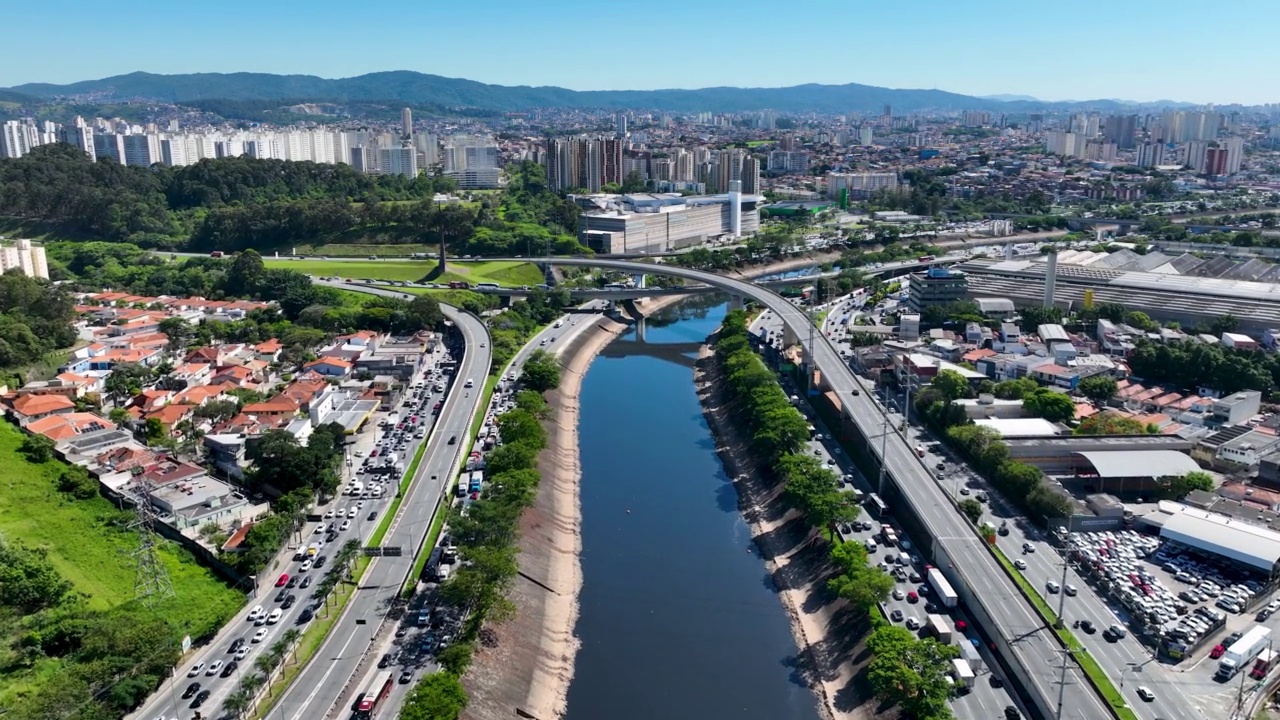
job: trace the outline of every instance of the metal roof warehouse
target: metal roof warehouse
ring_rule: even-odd
[[[1230,517],[1185,506],[1178,506],[1177,510],[1164,520],[1160,533],[1162,539],[1177,542],[1206,553],[1220,556],[1259,571],[1272,578],[1280,569],[1280,533]],[[1161,502],[1161,509],[1166,510],[1170,504]]]
[[[1194,460],[1184,453],[1173,450],[1151,450],[1129,451],[1077,451],[1075,454],[1084,458],[1093,468],[1101,478],[1156,478],[1172,476],[1180,476],[1200,469]]]

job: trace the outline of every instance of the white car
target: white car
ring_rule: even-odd
[[[298,570],[300,573],[309,571],[313,565],[313,560],[309,558],[301,563]]]
[[[346,517],[350,519],[354,519],[357,515],[357,508],[353,507],[347,509],[346,513]]]
[[[188,677],[196,677],[202,673],[206,665],[202,662],[198,662],[192,666],[188,673]]]
[[[1074,585],[1070,584],[1065,584],[1063,588],[1064,593],[1069,596],[1077,596],[1077,589]]]
[[[327,531],[328,527],[326,523],[319,523],[316,527],[313,534],[323,535]]]
[[[904,599],[905,595],[901,589],[897,589],[895,588],[892,592],[892,596],[894,600],[900,601]]]
[[[326,519],[330,519],[335,517],[336,512],[333,508],[324,513],[323,518]]]
[[[256,605],[250,612],[247,617],[247,621],[255,621],[259,619],[265,612],[264,608],[260,605]]]
[[[270,625],[278,623],[282,616],[284,612],[279,608],[277,608],[272,610],[266,621],[267,624]]]
[[[1057,594],[1061,589],[1060,585],[1054,581],[1050,580],[1046,582],[1046,587],[1048,591],[1052,594]]]
[[[464,384],[465,389],[466,388],[472,388],[474,385],[473,379],[467,378]]]
[[[1026,562],[1021,559],[1014,559],[1014,566],[1019,570],[1025,571],[1028,567]]]
[[[255,632],[251,639],[251,643],[261,643],[267,638],[269,634],[269,629],[263,628]]]
[[[250,650],[250,646],[247,645],[243,646],[235,653],[234,658],[236,661],[242,660],[248,655]]]
[[[211,676],[217,675],[222,668],[224,663],[220,660],[212,662],[206,671],[206,675]]]
[[[339,527],[339,531],[345,532],[350,528],[351,524],[351,520],[344,520]]]
[[[906,627],[910,630],[916,630],[920,627],[920,623],[917,618],[913,617],[908,617],[905,623]]]

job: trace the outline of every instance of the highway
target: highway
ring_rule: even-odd
[[[1024,672],[1031,684],[1025,688],[1043,715],[1094,720],[1112,714],[1074,663],[1063,664],[1062,647],[932,477],[905,438],[892,431],[887,439],[883,461],[891,478],[932,537],[935,564],[965,589],[958,588],[975,619],[990,629],[1003,655],[1010,660],[1015,676]],[[806,312],[785,299],[750,282],[690,269],[624,261],[552,257],[544,262],[567,265],[602,267],[636,273],[663,273],[716,286],[733,295],[753,298],[777,314],[806,350],[828,386],[838,396],[846,416],[856,424],[877,455],[881,453],[882,411],[824,333],[815,333],[812,346],[809,341],[810,320]],[[1131,706],[1140,717],[1155,718],[1156,712],[1140,702]],[[1195,712],[1180,710],[1163,718],[1196,718]],[[1064,680],[1060,712],[1058,702],[1060,678]]]
[[[492,360],[485,325],[475,316],[441,305],[447,317],[455,323],[464,338],[465,350],[455,373],[455,381],[442,406],[437,422],[428,439],[424,455],[399,511],[381,545],[403,548],[402,556],[374,558],[344,612],[310,662],[277,701],[270,717],[297,720],[327,717],[349,679],[363,680],[365,668],[378,659],[370,650],[391,603],[395,600],[414,562],[414,556],[427,535],[444,489],[453,479],[466,449],[471,424],[479,407],[483,383]],[[466,379],[474,380],[475,386],[469,389],[462,387]],[[457,436],[459,441],[449,445],[448,438]]]
[[[272,584],[282,571],[296,579],[315,580],[329,570],[317,568],[304,574],[292,559],[293,550],[285,549],[270,569],[260,574],[257,595],[221,629],[214,640],[184,659],[176,671],[131,717],[140,720],[183,718],[193,715],[192,697],[182,697],[189,685],[195,681],[210,693],[199,708],[205,717],[217,717],[217,709],[245,675],[253,670],[253,664],[263,648],[275,643],[286,630],[304,625],[299,618],[304,609],[312,606],[312,593],[301,586],[286,590],[298,598],[296,604],[286,610],[275,599],[282,592]],[[448,306],[441,306],[446,315],[460,326],[466,344],[460,366],[466,368],[477,366],[487,371],[490,350],[474,346],[479,343],[487,344],[487,331],[474,317]],[[379,523],[394,494],[388,493],[383,498],[366,498],[351,522],[351,530],[340,534],[335,544],[354,538],[367,540]],[[465,402],[466,391],[456,386],[444,400],[435,428],[469,425],[478,398],[474,392],[470,403]],[[188,669],[197,664],[209,665],[215,661],[230,662],[234,656],[226,651],[235,638],[244,638],[250,650],[248,655],[239,661],[240,666],[229,677],[209,676],[204,672],[188,678]],[[259,605],[269,612],[277,607],[283,611],[279,623],[263,626],[270,634],[260,643],[247,642],[258,627],[247,619],[253,607]],[[384,545],[392,545],[405,540],[404,532],[414,526],[403,521],[405,510],[414,504],[407,500],[401,507],[401,520],[396,523],[404,528],[395,539],[390,532]],[[355,500],[340,496],[315,512],[342,509],[355,510]],[[407,555],[402,558],[384,558],[370,565],[370,579],[375,567],[385,568],[397,562],[406,564],[412,560]],[[304,544],[320,539],[314,522],[301,529]],[[365,430],[360,436],[356,447],[372,446],[374,431]],[[443,348],[437,356],[424,358],[423,369],[445,357]],[[364,593],[358,592],[353,605],[365,599]],[[421,484],[415,482],[410,497]],[[333,550],[319,553],[332,556]],[[338,525],[336,520],[325,524]]]

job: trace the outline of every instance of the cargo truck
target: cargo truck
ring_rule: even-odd
[[[958,596],[952,587],[938,568],[930,567],[927,573],[927,579],[930,586],[935,592],[939,603],[943,606],[949,608],[954,608],[958,603]]]
[[[1250,674],[1251,678],[1259,680],[1265,679],[1274,665],[1277,657],[1280,656],[1280,652],[1269,649],[1263,651],[1256,660]]]
[[[968,692],[972,687],[975,678],[975,674],[968,662],[962,659],[952,659],[952,675],[955,681],[957,692],[962,693]]]
[[[1242,637],[1230,646],[1220,660],[1216,676],[1220,680],[1228,680],[1257,658],[1270,642],[1271,629],[1261,626],[1255,626]]]
[[[946,617],[938,614],[929,614],[927,617],[927,626],[931,634],[941,643],[946,644],[950,644],[952,639],[952,629],[950,624]]]

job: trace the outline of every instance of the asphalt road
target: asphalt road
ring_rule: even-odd
[[[480,319],[442,304],[442,310],[460,329],[466,346],[453,385],[443,404],[415,477],[381,545],[402,547],[403,555],[374,558],[344,612],[310,662],[279,699],[270,717],[298,720],[326,717],[350,680],[360,682],[378,656],[369,649],[411,569],[416,552],[431,527],[439,499],[452,479],[469,444],[465,441],[479,404],[491,357],[487,331]],[[475,387],[464,388],[465,380],[472,379]],[[456,443],[448,444],[449,437],[459,437]]]
[[[975,534],[911,448],[915,441],[909,430],[906,439],[893,431],[888,438],[884,460],[895,485],[900,488],[914,514],[927,527],[934,540],[932,550],[936,558],[950,558],[944,569],[959,577],[968,591],[960,591],[972,609],[991,618],[990,628],[1012,652],[1012,660],[1022,666],[1032,681],[1031,691],[1045,708],[1056,709],[1060,678],[1064,678],[1061,717],[1094,720],[1111,714],[1074,663],[1069,663],[1063,676],[1059,643]],[[841,358],[836,348],[823,333],[815,333],[813,346],[805,348],[844,407],[844,413],[853,420],[878,454],[881,446],[882,413],[861,382]],[[807,347],[809,315],[785,299],[751,283],[696,270],[622,261],[570,258],[552,258],[543,262],[601,267],[637,273],[658,272],[715,285],[734,295],[753,298],[779,315]],[[1134,706],[1140,717],[1156,717],[1156,713],[1148,708]],[[1192,718],[1197,716],[1180,711],[1171,717]]]

